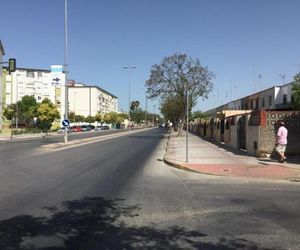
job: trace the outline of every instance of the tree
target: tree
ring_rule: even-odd
[[[166,120],[168,120],[173,123],[173,125],[177,130],[177,127],[179,123],[183,112],[184,112],[185,104],[181,97],[177,95],[169,95],[171,96],[166,97],[162,103],[161,106],[161,112],[164,116]]]
[[[137,99],[137,101],[132,101],[131,104],[130,108],[131,112],[133,112],[137,110],[139,107],[140,103]]]
[[[53,103],[47,98],[46,98],[41,102],[43,103],[39,104],[36,112],[38,120],[38,126],[42,128],[42,129],[46,129],[46,133],[48,131],[55,119],[59,118],[60,116],[59,112]]]
[[[84,122],[86,118],[82,115],[75,115],[75,121],[76,123],[83,122]]]
[[[8,105],[5,109],[4,107],[3,115],[6,119],[12,122],[13,118],[16,117],[16,104],[12,104]]]
[[[37,116],[37,112],[38,104],[34,96],[29,96],[27,95],[23,97],[22,98],[19,102],[18,100],[18,115],[21,121],[25,122],[25,124],[27,127],[31,125],[33,120],[33,118]]]
[[[86,117],[85,121],[88,123],[94,123],[95,121],[95,117],[94,116],[90,116],[90,115]]]
[[[300,110],[300,73],[299,73],[294,76],[294,83],[292,85],[292,90],[291,101],[291,105],[294,110]]]
[[[75,112],[71,111],[70,113],[69,111],[68,118],[72,124],[73,123],[75,122],[75,118],[76,116]]]
[[[165,57],[159,65],[153,65],[151,69],[150,78],[146,82],[147,92],[148,98],[154,98],[159,97],[164,99],[171,95],[175,96],[180,99],[182,103],[185,103],[185,108],[187,104],[190,110],[195,105],[199,97],[207,98],[208,94],[212,89],[212,81],[215,75],[207,69],[209,68],[201,66],[199,59],[193,59],[184,54],[174,54],[173,56]],[[181,110],[180,119],[180,127],[179,134],[183,126],[183,121],[186,114],[185,113],[186,108]],[[186,90],[188,90],[189,99],[189,103],[186,103]]]
[[[103,118],[100,112],[97,112],[95,116],[95,121],[99,123],[102,123],[103,119]]]
[[[103,121],[108,124],[114,124],[118,123],[119,119],[118,113],[114,112],[108,112],[110,113],[106,113],[103,118]]]
[[[194,111],[196,112],[192,112],[191,115],[191,120],[194,121],[195,119],[199,119],[200,118],[205,119],[209,118],[209,116],[205,114],[200,111]]]
[[[121,118],[120,119],[122,123],[125,119],[129,119],[129,117],[127,113],[120,113],[117,115]]]

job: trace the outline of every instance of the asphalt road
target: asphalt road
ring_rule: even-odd
[[[29,140],[24,142],[0,144],[0,249],[179,249],[300,249],[300,183],[267,181],[211,176],[182,171],[168,166],[162,161],[167,140],[167,134],[162,129],[154,129],[94,143],[52,152],[40,149],[39,146],[46,142],[42,140]]]

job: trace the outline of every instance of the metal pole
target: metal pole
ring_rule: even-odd
[[[131,97],[131,68],[130,65],[128,69],[129,71],[129,106],[128,104],[129,110],[129,121],[128,132],[130,132],[131,118],[131,112],[130,114],[131,108],[131,103],[130,105]]]
[[[147,94],[145,91],[145,128],[147,125]]]
[[[67,85],[68,77],[67,61],[68,43],[68,39],[67,32],[68,34],[67,25],[67,0],[65,0],[65,13],[64,18],[65,16],[64,23],[65,27],[64,31],[65,39],[65,53],[64,57],[65,63],[65,119],[69,118],[68,117],[68,89]],[[68,142],[68,128],[66,125],[65,130],[64,137],[64,141],[65,143]]]
[[[19,116],[18,112],[19,114],[18,105],[18,75],[16,72],[16,130],[18,130],[18,114]]]
[[[188,162],[188,131],[189,115],[189,101],[188,92],[188,88],[186,85],[186,162]]]

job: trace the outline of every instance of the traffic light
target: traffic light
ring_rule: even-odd
[[[16,59],[14,58],[10,58],[9,61],[9,73],[14,72],[15,72],[16,68]]]

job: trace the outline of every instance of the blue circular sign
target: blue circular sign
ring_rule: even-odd
[[[62,122],[62,124],[65,128],[66,127],[70,125],[70,121],[68,119],[64,119]]]

